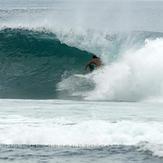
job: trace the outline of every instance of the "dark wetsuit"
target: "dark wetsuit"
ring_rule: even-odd
[[[92,64],[94,63],[90,64],[89,63],[89,67],[88,65],[90,72],[91,72],[96,69],[97,65],[96,67],[96,64]]]
[[[88,67],[90,72],[94,71],[94,70],[102,65],[102,63],[100,59],[101,58],[93,58],[86,66],[86,70]]]

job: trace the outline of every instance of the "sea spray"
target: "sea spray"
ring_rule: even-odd
[[[163,67],[162,62],[163,64],[163,39],[158,39],[154,40],[145,40],[145,46],[139,49],[135,50],[129,50],[125,53],[115,62],[108,66],[106,66],[100,70],[97,71],[93,77],[93,81],[95,82],[96,88],[92,92],[88,93],[87,99],[94,99],[124,101],[138,101],[150,98],[151,97],[161,96],[163,92],[163,73],[162,71]]]

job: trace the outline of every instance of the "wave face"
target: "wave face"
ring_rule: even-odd
[[[0,30],[0,68],[0,98],[52,98],[57,97],[56,88],[56,84],[61,80],[62,76],[68,74],[81,72],[85,64],[90,58],[91,54],[85,51],[80,50],[77,48],[69,46],[65,44],[58,40],[55,34],[49,32],[29,30],[25,29],[15,29],[8,28]]]

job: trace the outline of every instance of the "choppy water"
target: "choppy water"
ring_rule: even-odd
[[[0,162],[8,162],[12,161],[19,162],[68,162],[66,161],[75,162],[141,162],[145,163],[156,162],[161,163],[163,154],[162,138],[163,134],[163,115],[162,104],[150,103],[126,103],[104,102],[69,101],[57,100],[10,100],[1,100],[0,121],[0,147],[1,149]]]

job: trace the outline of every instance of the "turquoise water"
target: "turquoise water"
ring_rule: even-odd
[[[36,31],[21,29],[11,29],[7,28],[0,31],[0,44],[1,48],[0,53],[0,63],[1,67],[0,76],[1,76],[0,87],[1,91],[0,96],[2,98],[36,98],[34,99],[43,98],[47,99],[50,98],[57,98],[56,87],[57,83],[61,80],[64,73],[69,75],[73,73],[79,73],[83,72],[83,68],[85,64],[91,57],[92,54],[74,47],[71,47],[63,43],[56,38],[55,34],[46,32]]]

